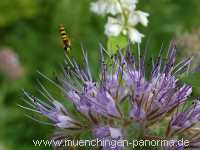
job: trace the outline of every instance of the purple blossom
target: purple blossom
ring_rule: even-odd
[[[122,147],[116,144],[115,146],[113,143],[113,141],[122,140],[123,138],[122,130],[119,128],[114,128],[107,126],[95,126],[92,131],[93,131],[93,134],[96,139],[101,140],[102,144],[101,142],[100,144],[102,148],[102,150],[121,150],[122,148]]]
[[[199,102],[194,104],[184,112],[175,113],[172,117],[172,118],[169,125],[169,129],[170,129],[168,134],[174,134],[176,132],[180,132],[187,129],[191,128],[196,123],[199,121],[200,121],[200,104]]]
[[[106,117],[111,117],[120,118],[121,114],[119,110],[116,105],[116,101],[119,101],[125,97],[127,93],[125,88],[122,88],[121,84],[119,80],[120,73],[119,68],[122,67],[118,64],[113,67],[114,68],[111,73],[109,73],[105,64],[104,63],[104,59],[102,55],[101,66],[102,70],[100,74],[101,78],[101,82],[94,82],[91,76],[90,69],[83,69],[79,68],[75,61],[70,61],[70,59],[67,63],[71,65],[70,69],[65,70],[65,78],[70,78],[73,73],[75,75],[73,83],[64,81],[65,79],[61,81],[63,84],[67,98],[74,104],[77,110],[78,111],[82,113],[88,117],[92,117],[93,118],[98,117],[98,115]],[[84,51],[83,55],[84,55],[85,64],[88,66],[87,54]],[[79,85],[80,87],[77,86]]]
[[[133,119],[137,121],[144,122],[148,125],[153,123],[162,119],[164,115],[173,110],[186,101],[188,96],[191,94],[192,90],[191,86],[184,85],[180,88],[177,84],[178,79],[176,79],[174,72],[178,73],[188,65],[191,59],[182,62],[180,68],[176,68],[175,63],[175,50],[176,52],[175,46],[172,45],[169,50],[168,58],[165,64],[161,59],[161,56],[158,57],[156,61],[153,65],[152,72],[149,80],[145,80],[144,67],[144,61],[143,57],[137,65],[134,61],[129,60],[134,58],[127,57],[126,66],[128,79],[126,81],[127,85],[131,86],[132,91],[131,98],[131,103],[132,107],[130,115]],[[127,62],[133,62],[131,65]]]
[[[96,115],[101,115],[107,117],[105,116],[112,117],[120,117],[120,114],[116,107],[115,101],[105,88],[101,87],[98,88],[94,87],[96,89],[89,89],[92,91],[88,91],[84,89],[85,90],[81,92],[83,93],[78,93],[74,91],[69,91],[68,96],[71,100],[75,106],[78,111],[85,114],[87,116],[95,115],[92,113],[96,113]],[[87,86],[86,84],[86,88],[87,90]],[[94,93],[89,93],[92,92]]]
[[[163,135],[169,138],[173,138],[179,136],[184,137],[189,132],[193,134],[188,138],[191,142],[190,147],[196,147],[200,148],[200,136],[198,136],[200,132],[200,128],[197,130],[193,128],[200,120],[200,103],[194,104],[185,111],[180,111],[180,107],[183,109],[192,91],[192,86],[185,84],[181,84],[178,77],[187,70],[192,58],[185,59],[176,64],[176,48],[174,44],[171,44],[166,59],[162,58],[161,52],[155,60],[152,60],[152,67],[147,66],[145,58],[146,50],[141,58],[139,50],[139,56],[135,56],[131,53],[130,44],[126,50],[119,49],[115,55],[111,56],[101,47],[100,55],[101,54],[99,78],[97,79],[93,78],[90,69],[87,54],[83,49],[84,67],[80,67],[74,59],[67,56],[64,69],[64,76],[58,78],[60,85],[43,75],[47,79],[61,90],[68,101],[73,104],[76,115],[79,114],[82,119],[76,119],[68,112],[66,108],[51,96],[43,86],[41,86],[44,92],[43,94],[50,102],[50,104],[42,101],[29,95],[27,92],[23,93],[32,101],[27,103],[34,109],[25,108],[43,115],[50,119],[53,125],[61,129],[79,129],[80,135],[85,131],[90,131],[95,138],[110,140],[126,139],[127,135],[137,133],[141,131],[141,135],[136,135],[133,137],[148,136],[152,134],[151,127],[156,124],[158,127],[163,120],[169,124],[165,129]],[[101,148],[105,150],[116,150],[123,149],[123,147],[116,147],[114,148],[109,145],[106,145]],[[186,147],[182,146],[173,149],[183,149]],[[128,108],[126,104],[130,104]],[[132,133],[127,129],[131,129]],[[70,132],[70,136],[74,134]]]

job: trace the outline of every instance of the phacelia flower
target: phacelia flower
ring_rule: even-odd
[[[123,138],[123,134],[121,129],[119,128],[114,128],[107,126],[97,126],[93,128],[93,133],[95,138],[102,140],[122,140]],[[115,146],[110,144],[110,146],[108,141],[107,143],[105,142],[104,146],[102,143],[102,150],[110,150],[108,149],[115,150],[121,150],[124,149],[120,146],[116,147]]]
[[[95,79],[90,71],[89,63],[87,58],[87,54],[83,49],[83,55],[85,67],[80,67],[74,59],[67,56],[66,65],[64,68],[64,75],[58,78],[59,84],[53,81],[44,75],[41,75],[60,88],[68,101],[73,104],[75,113],[69,111],[49,93],[43,85],[41,84],[43,90],[42,94],[51,102],[47,103],[32,96],[26,92],[23,92],[31,102],[26,101],[32,108],[26,108],[47,117],[52,122],[47,122],[61,130],[66,137],[71,136],[77,136],[77,133],[82,134],[87,131],[90,131],[91,137],[110,141],[128,139],[132,135],[135,136],[131,138],[140,138],[144,139],[147,137],[152,138],[156,137],[159,138],[164,137],[169,140],[178,141],[177,137],[181,137],[187,139],[191,142],[186,148],[185,145],[177,145],[169,148],[174,149],[182,149],[195,147],[200,148],[200,129],[196,125],[200,120],[200,105],[198,101],[191,105],[187,104],[188,99],[192,91],[192,86],[180,82],[178,77],[186,71],[192,59],[190,58],[185,59],[176,64],[176,48],[174,44],[171,44],[166,58],[162,59],[161,51],[158,57],[152,61],[152,67],[147,66],[145,58],[146,50],[142,56],[134,56],[131,51],[131,47],[129,44],[126,50],[120,49],[115,55],[111,56],[101,47],[100,53],[101,55],[99,78]],[[113,147],[107,144],[98,146],[104,150],[119,150],[126,148],[126,146],[119,146]],[[164,128],[159,135],[155,133],[155,126],[161,126]],[[160,147],[167,150],[169,147]],[[72,132],[65,132],[66,129]],[[188,105],[187,109],[183,109]]]
[[[115,36],[119,36],[121,34],[128,36],[128,37],[132,43],[141,43],[141,41],[144,36],[143,34],[138,31],[135,27],[139,23],[143,25],[143,26],[147,26],[148,24],[148,18],[149,14],[145,12],[136,9],[137,0],[97,0],[96,2],[92,2],[91,5],[91,11],[99,15],[103,15],[103,16],[107,15],[108,18],[105,27],[105,34],[109,37]]]

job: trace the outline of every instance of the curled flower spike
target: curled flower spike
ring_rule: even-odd
[[[169,148],[164,146],[162,149],[182,149],[195,147],[200,148],[200,128],[195,126],[200,120],[200,102],[196,103],[189,107],[184,112],[184,109],[187,104],[187,100],[192,91],[192,86],[185,84],[181,84],[178,77],[187,70],[191,61],[191,57],[183,60],[176,64],[176,46],[172,43],[165,58],[163,58],[161,50],[156,59],[152,61],[152,67],[147,67],[145,58],[146,50],[141,58],[139,49],[138,56],[134,56],[131,52],[131,45],[127,46],[126,50],[120,49],[114,56],[110,56],[104,48],[100,45],[100,67],[99,78],[94,79],[90,70],[89,63],[87,56],[87,52],[83,50],[84,67],[80,67],[75,59],[67,57],[64,68],[64,76],[58,77],[59,85],[44,75],[40,74],[47,79],[61,90],[68,101],[73,104],[74,111],[78,112],[73,115],[62,104],[55,100],[42,84],[40,83],[42,90],[41,94],[47,98],[50,102],[48,104],[38,99],[31,96],[26,92],[23,94],[32,102],[24,101],[33,108],[22,107],[45,116],[51,120],[52,124],[63,131],[62,136],[57,135],[57,137],[72,136],[76,137],[84,132],[90,131],[91,137],[110,141],[115,140],[120,140],[130,138],[134,132],[134,138],[141,138],[150,137],[155,133],[152,127],[157,126],[164,126],[162,132],[153,137],[171,139],[178,143],[177,137],[188,139],[190,142],[189,146],[179,145]],[[104,150],[120,150],[127,147],[119,146],[113,148],[109,145],[101,145],[100,148]],[[70,136],[64,129],[70,130]],[[73,129],[77,129],[75,133]]]

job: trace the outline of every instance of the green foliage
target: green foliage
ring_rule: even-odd
[[[200,80],[199,82],[200,77],[200,73],[199,72],[197,73],[190,74],[181,78],[181,81],[187,84],[192,85],[193,89],[193,97],[194,95],[197,99],[197,95],[198,97],[200,94]]]
[[[117,37],[112,37],[108,38],[107,45],[107,49],[110,54],[115,54],[119,48],[119,47],[122,48],[126,47],[128,43],[128,41],[126,37],[121,35]]]
[[[80,61],[81,51],[81,42],[87,50],[91,61],[94,62],[96,61],[98,56],[97,51],[97,50],[99,46],[98,42],[106,43],[105,42],[105,38],[103,30],[104,21],[98,16],[95,15],[90,12],[89,8],[89,4],[90,0],[79,1],[76,3],[72,0],[61,0],[58,4],[55,13],[53,21],[52,29],[52,33],[53,37],[57,37],[57,39],[59,39],[57,32],[58,32],[58,27],[60,24],[64,24],[67,32],[71,38],[72,42],[72,55],[79,59]],[[57,40],[58,47],[59,45],[60,47],[60,42],[61,41]]]
[[[182,79],[185,83],[190,84],[196,87],[200,87],[200,82],[199,81],[200,77],[200,73],[192,73],[194,74],[190,74],[182,78]]]
[[[168,46],[168,43],[173,39],[175,34],[178,32],[190,31],[194,28],[199,26],[200,24],[198,17],[199,16],[194,14],[200,14],[200,5],[198,5],[198,0],[189,0],[191,1],[179,0],[176,1],[172,0],[162,0],[158,1],[152,0],[147,1],[145,0],[141,0],[139,3],[139,8],[144,11],[149,12],[150,15],[149,20],[149,24],[147,28],[141,28],[146,37],[143,42],[143,43],[147,43],[148,40],[150,44],[148,46],[150,52],[149,56],[155,56],[159,51],[162,44],[164,44],[164,46]]]
[[[0,27],[3,27],[9,25],[18,20],[22,19],[26,19],[30,18],[34,16],[38,13],[39,7],[39,3],[38,5],[37,1],[27,0],[14,0],[10,1],[6,0],[2,0],[0,3]]]

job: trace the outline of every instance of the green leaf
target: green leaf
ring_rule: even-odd
[[[180,80],[185,83],[191,85],[193,88],[193,94],[194,96],[198,96],[200,93],[200,73],[192,73],[194,74],[190,74],[181,78]]]
[[[194,74],[190,74],[181,78],[181,80],[185,83],[189,84],[196,87],[200,87],[200,73],[192,73]]]
[[[127,46],[128,42],[127,38],[125,36],[119,35],[121,36],[113,37],[109,37],[107,43],[107,49],[110,54],[115,54],[117,52],[118,48],[118,47],[123,48],[126,46]]]

